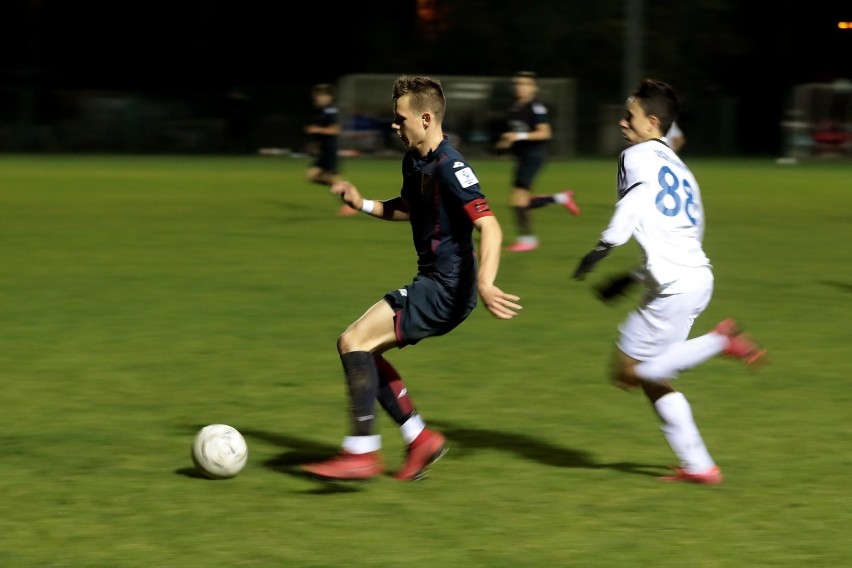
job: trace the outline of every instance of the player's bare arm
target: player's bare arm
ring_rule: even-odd
[[[502,230],[495,216],[484,216],[475,220],[474,225],[480,233],[480,242],[478,280],[479,295],[489,312],[494,316],[500,319],[511,319],[523,308],[518,302],[520,298],[515,295],[505,293],[494,284],[499,267],[502,239]]]
[[[407,202],[400,197],[382,201],[365,200],[361,195],[359,190],[351,182],[344,180],[340,180],[333,184],[330,189],[331,194],[339,196],[343,202],[353,208],[378,218],[395,221],[404,221],[409,219],[409,210]]]
[[[512,146],[516,141],[523,140],[544,141],[552,138],[552,129],[549,123],[541,123],[536,126],[534,130],[530,132],[506,132],[502,134],[496,145],[496,149],[506,149]]]

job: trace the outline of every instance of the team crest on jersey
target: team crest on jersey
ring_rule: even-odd
[[[478,184],[478,180],[470,167],[466,167],[462,169],[455,172],[455,175],[460,184],[462,188],[467,188],[476,184]]]

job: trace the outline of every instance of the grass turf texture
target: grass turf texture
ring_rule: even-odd
[[[361,485],[323,484],[296,474],[296,464],[334,452],[346,428],[344,381],[334,345],[338,334],[386,291],[410,281],[416,265],[407,225],[336,216],[338,204],[324,188],[304,182],[305,159],[280,158],[4,156],[0,157],[2,431],[0,467],[0,565],[13,567],[286,566],[583,566],[834,567],[847,564],[852,550],[848,535],[852,389],[848,386],[852,269],[847,248],[852,232],[852,168],[847,162],[780,166],[768,161],[694,160],[692,166],[702,187],[709,224],[705,242],[717,276],[715,298],[693,329],[696,335],[733,314],[770,350],[771,365],[757,372],[721,358],[681,375],[678,387],[686,393],[709,448],[727,477],[719,487],[659,483],[654,479],[675,461],[643,396],[609,387],[606,374],[616,327],[636,298],[609,307],[596,302],[588,285],[635,261],[635,246],[618,248],[583,284],[569,279],[577,261],[596,242],[612,211],[616,160],[550,162],[540,180],[539,192],[574,188],[583,216],[574,219],[558,205],[533,212],[542,247],[531,253],[503,256],[499,286],[522,297],[524,311],[513,321],[496,321],[481,307],[455,332],[390,354],[427,421],[447,434],[450,450],[425,482],[401,483],[385,477]],[[201,425],[229,423],[245,434],[250,462],[236,479],[210,482],[193,474],[189,446]],[[399,184],[399,160],[349,160],[344,171],[371,199],[394,196]],[[510,242],[516,234],[507,205],[510,161],[478,160],[473,163]],[[391,471],[401,464],[404,450],[396,429],[383,415],[378,422]]]

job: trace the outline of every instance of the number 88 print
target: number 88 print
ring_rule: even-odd
[[[685,179],[681,181],[675,174],[669,166],[663,166],[658,173],[658,181],[662,189],[656,196],[656,207],[663,214],[669,217],[677,216],[682,210],[693,225],[697,225],[700,214],[700,206],[696,201],[689,181]],[[677,191],[681,185],[686,196],[685,203]]]

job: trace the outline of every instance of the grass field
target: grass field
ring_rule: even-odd
[[[632,298],[612,307],[596,302],[588,285],[636,260],[635,246],[619,248],[583,283],[569,279],[578,259],[594,244],[613,210],[615,159],[551,162],[541,178],[540,191],[574,188],[583,214],[574,219],[558,206],[535,211],[534,219],[543,247],[532,253],[503,257],[498,284],[522,297],[523,313],[512,321],[495,320],[481,307],[452,334],[387,354],[402,374],[426,421],[447,434],[450,450],[424,482],[400,483],[388,477],[356,485],[327,485],[300,476],[295,465],[334,452],[346,430],[344,381],[335,348],[336,336],[382,294],[411,280],[416,264],[407,225],[336,216],[337,204],[324,188],[304,182],[305,159],[280,158],[4,156],[0,156],[0,367],[2,374],[0,485],[0,566],[7,567],[540,567],[832,567],[849,566],[852,452],[849,346],[852,339],[852,164],[827,163],[780,166],[767,161],[695,160],[692,165],[703,191],[708,223],[705,245],[716,271],[716,293],[695,334],[733,314],[769,349],[771,363],[759,372],[721,357],[681,376],[678,385],[687,395],[708,446],[727,478],[717,487],[658,483],[673,458],[644,397],[610,387],[606,373],[617,325],[632,305]],[[200,426],[221,421],[241,429],[251,449],[246,470],[232,480],[209,481],[191,471],[190,444]],[[395,196],[399,182],[399,161],[351,159],[343,163],[347,175],[372,199]],[[482,185],[511,240],[515,230],[507,209],[509,161],[474,161]],[[391,471],[403,461],[403,443],[389,419],[378,421]]]

